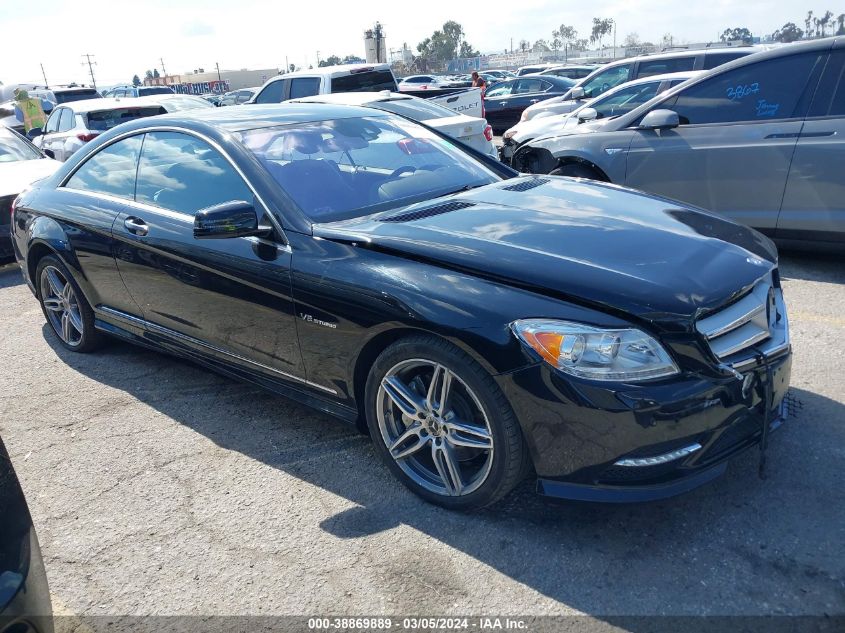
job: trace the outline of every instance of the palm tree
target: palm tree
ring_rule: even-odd
[[[811,9],[807,14],[805,21],[805,31],[809,39],[813,36],[813,32],[811,29],[813,22],[813,12]]]
[[[837,20],[838,28],[836,34],[839,35],[845,35],[845,13],[844,13],[837,16]]]
[[[833,13],[829,10],[825,12],[822,18],[819,19],[819,24],[821,28],[821,34],[823,38],[826,34],[826,30],[827,26],[831,21],[833,17]]]

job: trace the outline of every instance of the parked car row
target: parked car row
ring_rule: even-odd
[[[845,142],[845,38],[840,37],[793,44],[734,60],[666,91],[646,103],[616,117],[600,119],[535,137],[512,150],[511,166],[523,172],[572,176],[616,183],[702,207],[747,224],[785,244],[845,251],[845,172],[840,168]],[[643,69],[643,59],[628,63],[632,72]]]

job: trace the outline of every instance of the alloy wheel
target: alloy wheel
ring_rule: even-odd
[[[378,425],[385,445],[396,464],[415,482],[430,491],[447,496],[465,496],[478,489],[489,476],[493,460],[494,442],[489,421],[477,396],[456,373],[441,363],[423,359],[410,359],[398,363],[387,372],[381,382],[376,399]]]
[[[78,346],[82,340],[84,328],[79,303],[72,285],[62,272],[54,266],[45,266],[42,271],[40,281],[40,287],[42,302],[51,325],[56,334],[69,346]]]

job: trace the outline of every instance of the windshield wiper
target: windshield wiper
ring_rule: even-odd
[[[473,190],[471,189],[479,188],[486,185],[480,184],[474,185],[466,185],[458,189],[442,194],[435,196],[435,198],[444,197],[454,195],[468,191]]]

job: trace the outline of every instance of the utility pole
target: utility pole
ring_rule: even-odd
[[[320,57],[319,50],[317,50],[316,53],[317,66],[319,67],[320,65]]]
[[[163,58],[160,58],[162,69],[162,75],[163,77],[167,76],[164,63]]]
[[[91,59],[94,56],[90,54],[83,54],[82,57],[86,58],[87,64],[89,68],[89,71],[94,89],[96,90],[96,83],[93,69],[93,65],[96,65],[96,61],[92,62]]]
[[[46,75],[43,64],[42,62],[40,65],[41,67],[42,73],[43,79],[44,77],[45,87],[49,89],[49,85],[47,80]]]
[[[219,63],[217,62],[215,63],[218,76],[218,80],[221,84],[222,83],[221,72],[220,73]]]
[[[617,29],[615,19],[613,22],[613,58],[615,61],[616,55],[616,37]]]

